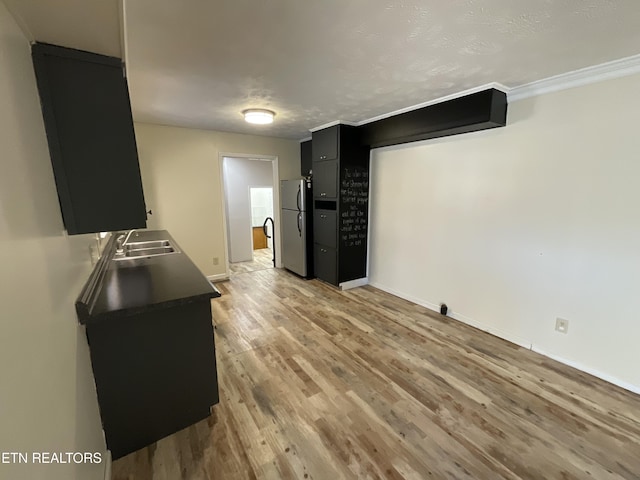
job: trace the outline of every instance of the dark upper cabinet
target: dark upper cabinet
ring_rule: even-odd
[[[312,158],[314,162],[336,159],[338,157],[339,145],[339,130],[340,124],[323,130],[312,132]]]
[[[330,160],[332,161],[315,162],[313,169],[313,192],[314,198],[327,199],[336,199],[337,195],[338,173],[338,160]]]
[[[312,141],[308,140],[300,143],[301,151],[301,176],[305,177],[310,175],[310,173],[312,170]]]
[[[146,213],[129,97],[121,59],[45,44],[36,43],[32,48],[32,54],[54,174],[65,227],[69,234],[78,234],[146,227]]]

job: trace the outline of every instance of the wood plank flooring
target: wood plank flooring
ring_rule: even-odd
[[[221,401],[210,418],[113,463],[113,479],[225,479],[503,479],[640,479],[640,396],[639,396],[371,287],[341,292],[316,280],[304,281],[278,268],[232,276],[229,282],[217,284],[224,296],[213,301]]]
[[[272,263],[273,253],[271,249],[266,248],[262,249],[253,250],[253,261],[230,263],[229,265],[230,271],[232,275],[240,273],[245,273],[272,268],[273,268],[273,261]]]

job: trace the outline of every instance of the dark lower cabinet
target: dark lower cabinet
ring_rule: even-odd
[[[315,244],[314,247],[314,257],[315,273],[317,277],[329,283],[336,285],[338,284],[338,270],[336,250],[337,249],[321,245]]]
[[[209,416],[211,406],[218,403],[216,364],[210,298],[87,324],[86,329],[106,442],[114,460],[122,457]]]
[[[314,209],[314,242],[326,246],[334,248],[337,246],[336,217],[336,210]]]

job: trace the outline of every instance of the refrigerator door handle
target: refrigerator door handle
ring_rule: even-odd
[[[297,226],[300,238],[301,236],[302,238],[301,222],[302,218],[302,214],[303,213],[299,212],[297,218]]]
[[[298,211],[301,211],[301,188],[302,187],[298,186],[296,201]]]

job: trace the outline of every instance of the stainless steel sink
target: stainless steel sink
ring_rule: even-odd
[[[156,240],[125,243],[122,247],[122,251],[117,251],[113,258],[116,261],[164,255],[176,253],[181,253],[178,249],[173,246],[169,240],[164,239],[162,240]]]
[[[172,253],[176,253],[175,248],[168,246],[163,247],[149,248],[144,249],[140,249],[125,251],[124,256],[129,258],[134,257],[139,257],[160,255]]]
[[[136,242],[127,243],[122,247],[126,251],[130,251],[146,249],[160,248],[167,247],[171,247],[171,243],[167,240],[154,240],[150,241]]]

